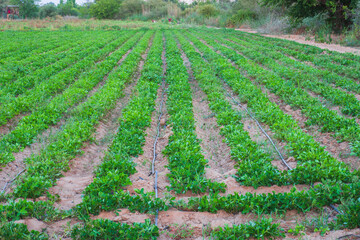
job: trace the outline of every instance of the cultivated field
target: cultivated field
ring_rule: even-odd
[[[337,53],[285,40],[281,40],[238,31],[199,28],[179,29],[142,29],[122,30],[0,32],[0,192],[0,239],[262,239],[355,239],[360,233],[360,125],[360,57],[349,53]]]

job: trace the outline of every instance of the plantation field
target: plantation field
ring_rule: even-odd
[[[360,56],[334,52],[285,40],[269,38],[241,31],[200,28],[176,29],[144,28],[82,31],[7,31],[0,34],[0,239],[265,239],[355,239],[360,233],[360,69]]]

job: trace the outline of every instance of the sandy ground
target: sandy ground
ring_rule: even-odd
[[[261,34],[262,36],[274,38],[284,39],[294,41],[300,43],[314,46],[318,47],[322,49],[327,49],[332,51],[336,51],[342,53],[352,53],[358,55],[360,55],[360,49],[349,47],[344,46],[337,44],[318,43],[313,40],[308,40],[304,39],[307,37],[301,35],[287,34],[277,35]],[[257,31],[250,29],[235,29],[237,30],[250,33],[257,33]]]

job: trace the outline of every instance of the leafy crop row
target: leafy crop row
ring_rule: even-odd
[[[225,97],[225,93],[222,87],[221,81],[216,76],[210,64],[204,61],[199,53],[195,52],[194,48],[182,35],[176,34],[186,54],[190,60],[192,68],[194,72],[195,79],[198,81],[201,88],[206,94],[209,101],[210,108],[216,115],[218,125],[221,127],[221,134],[226,138],[226,142],[231,150],[231,158],[238,163],[235,166],[238,172],[237,181],[245,185],[250,185],[256,188],[259,186],[276,184],[280,185],[280,174],[279,170],[273,167],[271,163],[272,159],[270,158],[269,154],[264,152],[250,137],[241,121],[241,115],[232,108],[231,105]],[[208,55],[209,53],[204,53]]]
[[[332,111],[323,106],[318,100],[310,96],[307,92],[302,89],[297,87],[294,83],[285,80],[270,71],[263,68],[252,61],[238,54],[233,50],[227,48],[205,36],[204,39],[209,43],[217,50],[220,50],[224,55],[236,63],[239,68],[255,81],[263,85],[287,103],[294,107],[301,109],[303,114],[308,117],[306,124],[309,125],[317,125],[322,126],[321,131],[328,132],[334,132],[336,137],[340,140],[352,143],[354,153],[360,155],[360,135],[356,133],[360,131],[359,126],[354,119],[349,119],[339,115],[334,111]]]
[[[3,137],[0,141],[0,148],[3,152],[3,164],[14,159],[11,153],[16,152],[31,144],[34,138],[41,132],[46,129],[51,125],[55,125],[61,118],[66,111],[84,98],[89,92],[91,90],[117,65],[119,59],[137,42],[141,35],[135,34],[129,41],[130,34],[124,34],[124,37],[119,38],[110,45],[110,51],[119,48],[103,61],[98,63],[90,68],[87,72],[82,73],[76,82],[68,87],[63,93],[56,96],[50,102],[45,104],[40,109],[32,111],[32,114],[21,119],[16,127],[8,134]],[[8,158],[5,157],[7,152]]]
[[[340,53],[335,51],[325,50],[315,46],[307,45],[295,42],[295,41],[280,39],[275,39],[261,36],[253,34],[238,32],[234,32],[239,36],[243,35],[252,37],[257,39],[264,40],[273,44],[274,45],[278,45],[283,47],[283,48],[301,52],[308,56],[307,61],[311,61],[311,57],[319,58],[319,61],[323,61],[325,63],[331,62],[340,65],[352,67],[358,70],[360,66],[360,57],[354,54],[350,53]]]
[[[283,233],[283,229],[279,227],[281,223],[273,224],[271,218],[267,219],[263,218],[255,221],[249,221],[248,223],[244,224],[230,226],[220,227],[212,232],[211,236],[215,239],[250,239],[248,238],[265,239],[263,238],[270,239],[280,237],[285,237],[285,234]]]
[[[218,194],[211,194],[208,196],[198,197],[192,197],[186,202],[182,200],[175,203],[175,207],[181,210],[217,213],[218,210],[223,210],[229,213],[241,213],[245,214],[250,213],[262,214],[281,213],[291,210],[296,210],[299,212],[307,212],[313,209],[320,209],[331,204],[340,204],[344,201],[355,199],[358,199],[360,192],[360,183],[358,182],[349,184],[327,181],[307,190],[298,191],[294,186],[289,193],[274,193],[276,192],[265,194],[247,193],[243,195],[237,193],[221,196]],[[344,214],[344,219],[349,219],[349,217],[354,216],[352,213],[348,218]]]
[[[143,189],[138,191],[136,195],[132,196],[129,192],[124,190],[131,182],[129,176],[136,172],[135,165],[132,161],[132,157],[136,157],[143,152],[142,148],[145,142],[145,129],[151,125],[151,116],[154,109],[157,93],[162,77],[162,34],[158,31],[154,37],[152,45],[150,49],[142,71],[141,76],[135,88],[134,94],[129,103],[122,111],[122,116],[119,120],[120,125],[117,133],[111,145],[106,153],[102,163],[95,172],[96,176],[91,184],[85,189],[84,193],[83,202],[76,207],[76,211],[83,219],[88,213],[97,214],[102,210],[107,211],[127,207],[132,211],[136,210],[140,212],[153,212],[157,209],[161,210],[166,209],[165,202],[159,199],[155,199],[154,192],[145,193]]]
[[[114,108],[117,99],[123,96],[123,90],[125,86],[131,79],[136,70],[142,54],[146,48],[153,32],[149,30],[123,62],[123,64],[109,75],[104,86],[85,102],[77,106],[71,113],[72,116],[62,128],[62,130],[55,137],[56,140],[47,145],[39,154],[26,159],[27,171],[19,181],[13,193],[15,197],[32,198],[36,198],[42,195],[45,191],[56,183],[57,178],[61,177],[62,171],[66,171],[69,167],[69,161],[81,152],[81,148],[85,142],[91,140],[96,126],[109,110]]]
[[[349,119],[339,115],[334,111],[332,111],[323,106],[318,100],[312,97],[304,90],[296,86],[293,82],[284,80],[276,74],[261,67],[252,61],[238,54],[233,50],[227,48],[207,37],[206,36],[206,41],[212,45],[215,49],[219,50],[238,65],[239,67],[257,82],[266,86],[269,90],[277,95],[287,103],[294,107],[301,109],[303,114],[308,117],[306,124],[322,126],[321,131],[328,132],[334,132],[337,138],[342,141],[349,141],[352,145],[353,151],[356,155],[360,155],[360,135],[356,133],[360,131],[359,126],[354,119]]]
[[[29,231],[26,225],[21,223],[7,222],[3,224],[0,224],[0,239],[6,239],[10,240],[23,239],[45,240],[49,239],[47,235],[47,234],[33,230]]]
[[[106,219],[100,219],[98,220],[93,220],[86,222],[83,226],[77,225],[72,229],[71,234],[72,239],[78,240],[99,239],[122,239],[127,240],[140,239],[144,240],[151,239],[156,239],[159,235],[159,230],[157,226],[151,224],[149,220],[146,220],[145,223],[134,223],[131,225],[124,223],[120,223],[116,222]]]
[[[64,32],[65,33],[54,34],[50,32],[46,32],[48,33],[38,34],[26,33],[21,36],[17,33],[9,34],[1,42],[5,44],[1,47],[0,56],[1,62],[19,60],[34,53],[39,53],[38,49],[44,46],[52,46],[60,43],[62,37],[67,38],[73,34],[69,32],[68,33]]]
[[[343,86],[343,85],[348,86],[347,89],[357,91],[355,92],[360,92],[360,86],[352,80],[348,80],[328,72],[318,70],[285,56],[284,55],[273,50],[251,44],[244,42],[240,44],[234,44],[228,41],[220,40],[225,44],[239,51],[243,54],[273,71],[278,75],[291,81],[299,87],[302,87],[322,96],[327,100],[336,105],[342,106],[341,111],[345,114],[353,116],[360,116],[360,102],[356,99],[354,95],[346,93],[342,90],[333,87],[330,83]]]
[[[20,113],[32,110],[48,99],[52,96],[60,92],[68,86],[68,84],[73,83],[80,74],[92,66],[98,61],[105,58],[114,48],[113,44],[108,44],[107,40],[103,39],[93,43],[90,47],[83,51],[77,52],[77,54],[72,55],[53,65],[49,66],[51,69],[45,68],[39,70],[45,75],[37,73],[36,76],[30,75],[29,79],[23,79],[24,83],[19,83],[19,90],[25,92],[17,97],[12,94],[5,95],[6,100],[0,107],[0,124],[3,125],[10,119]],[[65,70],[53,75],[52,74],[64,68],[67,68]],[[32,86],[37,85],[33,88],[26,91],[25,90],[29,88],[29,84]]]
[[[290,47],[293,45],[291,43],[287,43],[276,39],[257,37],[256,35],[249,35],[240,33],[232,34],[236,38],[252,43],[260,44],[260,45],[269,49],[275,50],[281,53],[295,58],[301,61],[311,63],[317,68],[325,70],[324,72],[330,71],[338,74],[341,76],[346,76],[357,80],[360,76],[358,71],[360,70],[360,63],[357,61],[347,59],[343,56],[335,55],[328,51],[324,50],[320,50],[315,53],[309,52],[306,50],[310,47],[306,45],[299,45],[295,48],[296,47]],[[330,75],[335,76],[334,73]]]
[[[326,179],[335,179],[350,182],[356,173],[352,174],[344,163],[338,161],[332,157],[312,137],[302,131],[294,120],[289,116],[283,113],[280,108],[266,97],[259,88],[254,85],[250,80],[240,75],[238,70],[234,67],[228,61],[191,35],[187,34],[190,40],[204,53],[204,57],[209,60],[215,72],[228,83],[231,88],[240,96],[242,101],[246,102],[259,119],[268,125],[275,134],[275,137],[281,141],[286,141],[291,155],[295,157],[299,162],[296,169],[289,171],[279,173],[274,166],[270,162],[258,157],[253,158],[252,161],[243,161],[239,167],[244,175],[249,176],[258,172],[257,178],[264,181],[261,183],[265,185],[273,184],[276,180],[278,185],[297,183],[312,183]],[[259,182],[255,181],[253,186],[258,186]],[[246,66],[246,62],[242,62],[241,67]],[[258,74],[263,73],[258,70]],[[255,164],[258,160],[259,164]],[[251,182],[246,183],[251,185]]]
[[[1,75],[0,82],[1,85],[6,85],[19,77],[22,77],[33,72],[38,69],[49,65],[54,63],[59,60],[67,56],[67,52],[78,45],[82,45],[87,43],[92,34],[75,34],[61,38],[60,37],[61,41],[44,45],[43,47],[39,48],[34,51],[30,53],[26,52],[29,56],[25,57],[20,60],[10,59],[3,60],[4,63],[0,66],[0,72],[5,73]]]
[[[178,193],[184,193],[189,190],[195,193],[199,193],[209,191],[224,191],[226,186],[222,184],[210,181],[204,177],[207,162],[202,154],[200,144],[195,132],[195,126],[192,102],[192,97],[188,74],[176,42],[170,32],[166,32],[167,39],[166,52],[167,63],[168,67],[166,80],[169,86],[168,91],[167,108],[170,116],[169,120],[171,124],[173,134],[169,138],[169,143],[165,148],[164,153],[168,158],[169,163],[168,167],[170,171],[168,175],[171,186],[167,188]]]
[[[56,61],[56,56],[53,60],[57,63],[48,65],[44,68],[39,68],[32,72],[16,79],[15,81],[6,80],[8,83],[0,89],[0,103],[4,104],[9,103],[16,100],[16,97],[22,94],[35,86],[39,85],[47,79],[56,74],[62,71],[88,55],[92,53],[88,51],[89,46],[90,48],[94,44],[89,42],[82,45],[80,45],[72,49],[65,53],[59,54],[64,56],[60,61]],[[103,40],[103,38],[95,38],[94,41],[98,42],[98,43],[101,48],[108,42]],[[78,54],[82,57],[71,56]],[[116,37],[112,35],[113,39]],[[113,40],[110,37],[109,40]]]

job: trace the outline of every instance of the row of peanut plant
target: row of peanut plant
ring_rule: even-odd
[[[339,65],[352,67],[350,68],[354,69],[359,70],[360,65],[359,60],[360,62],[360,57],[352,53],[341,53],[324,49],[314,46],[298,43],[294,41],[281,39],[277,39],[269,38],[253,34],[235,32],[236,35],[240,36],[244,35],[252,37],[256,39],[264,40],[269,42],[274,45],[282,46],[284,48],[303,53],[304,54],[310,56],[310,58],[304,58],[308,61],[312,59],[311,57],[317,58],[325,63],[325,64],[330,62]],[[355,76],[358,78],[358,75]]]
[[[158,88],[162,78],[162,54],[163,50],[162,33],[158,31],[155,35],[139,79],[134,89],[134,92],[127,106],[122,110],[122,114],[118,121],[120,125],[116,134],[104,157],[101,165],[96,169],[94,181],[84,190],[84,195],[82,203],[75,207],[75,211],[79,217],[85,219],[89,218],[89,214],[99,214],[100,211],[106,211],[115,210],[121,208],[128,208],[132,211],[147,212],[155,212],[156,209],[167,209],[165,202],[160,199],[155,199],[154,192],[144,192],[144,189],[137,191],[137,195],[131,195],[125,188],[131,184],[129,176],[136,172],[135,165],[132,159],[143,153],[142,149],[145,143],[146,132],[145,131],[151,124],[151,117],[155,107],[155,102]]]
[[[116,66],[119,60],[137,42],[140,37],[138,33],[129,40],[130,34],[125,34],[123,37],[119,38],[108,46],[111,47],[106,51],[115,51],[102,61],[93,66],[87,71],[81,74],[75,83],[71,85],[62,93],[53,98],[50,102],[46,102],[43,106],[36,110],[35,110],[28,116],[23,117],[13,129],[0,140],[0,148],[3,152],[2,159],[5,163],[14,160],[12,153],[20,151],[23,148],[33,143],[34,138],[40,133],[45,130],[50,126],[58,123],[66,112],[84,98],[98,83],[102,81],[107,74]]]
[[[30,55],[19,60],[15,60],[14,58],[9,58],[3,59],[0,68],[0,72],[4,73],[2,76],[0,84],[5,85],[11,82],[21,76],[24,76],[38,69],[54,63],[59,60],[66,56],[66,52],[72,48],[78,45],[84,44],[89,41],[89,39],[93,34],[84,34],[74,33],[73,35],[61,37],[58,42],[55,42],[36,49],[36,52],[26,52]]]
[[[354,176],[359,175],[357,170],[352,173],[344,163],[335,159],[327,152],[310,135],[306,134],[290,116],[285,114],[278,106],[270,101],[262,92],[260,88],[253,84],[251,80],[241,75],[238,70],[229,63],[226,59],[193,36],[187,33],[190,40],[204,53],[204,57],[208,59],[212,64],[218,75],[227,82],[234,92],[238,94],[242,102],[246,102],[248,106],[256,115],[259,119],[269,126],[274,135],[274,137],[280,141],[285,141],[290,155],[294,157],[298,162],[297,166],[294,170],[280,172],[275,171],[276,167],[272,165],[270,161],[257,158],[240,168],[242,172],[251,175],[253,171],[258,172],[257,178],[263,180],[262,184],[267,185],[274,183],[270,176],[278,180],[278,185],[298,183],[314,183],[326,179],[341,180],[347,182],[351,182]],[[255,160],[259,160],[259,165],[252,165]],[[253,186],[258,186],[259,182],[255,181]],[[261,167],[262,171],[257,168]],[[245,160],[242,164],[246,164]],[[248,184],[252,184],[250,180]]]
[[[258,63],[274,72],[278,75],[290,80],[296,85],[317,94],[333,104],[341,106],[341,113],[358,117],[360,114],[360,103],[354,95],[347,93],[340,89],[334,88],[331,84],[333,83],[338,86],[341,82],[341,86],[347,86],[347,90],[353,90],[359,93],[360,91],[360,86],[355,82],[333,74],[329,72],[321,71],[305,64],[292,59],[271,49],[269,49],[242,41],[242,42],[236,41],[240,44],[235,44],[220,38],[222,42]]]
[[[4,95],[3,102],[0,107],[0,123],[1,125],[5,124],[16,115],[24,112],[32,110],[43,103],[51,97],[65,89],[68,85],[74,82],[81,73],[88,69],[100,60],[104,59],[110,53],[109,48],[111,49],[112,44],[105,39],[98,38],[100,39],[82,51],[78,51],[76,55],[71,55],[58,62],[54,65],[49,66],[50,69],[44,68],[34,75],[30,75],[29,78],[19,79],[19,88],[15,88],[15,91],[20,91],[21,95],[15,95],[11,93]],[[55,72],[51,72],[52,68]]]
[[[303,45],[299,44],[296,48],[290,46],[293,44],[283,41],[279,41],[276,39],[268,38],[264,38],[256,35],[239,33],[235,32],[237,33],[232,33],[233,37],[252,43],[260,44],[261,46],[278,51],[280,53],[290,56],[299,61],[309,63],[313,66],[319,69],[328,71],[322,71],[325,72],[329,71],[337,74],[341,76],[344,76],[358,80],[360,76],[358,71],[360,70],[360,63],[355,60],[350,60],[343,57],[345,56],[334,55],[333,52],[321,49],[315,53],[306,50],[310,47],[307,45]]]
[[[37,134],[56,122],[68,111],[69,117],[50,143],[38,154],[26,159],[26,172],[15,182],[16,188],[6,196],[0,195],[0,239],[50,239],[46,232],[29,231],[25,224],[13,222],[28,217],[47,222],[51,222],[70,217],[76,217],[83,221],[73,226],[69,233],[73,239],[156,239],[160,234],[159,228],[150,222],[129,224],[102,219],[90,220],[90,214],[98,214],[102,211],[113,211],[122,208],[149,214],[174,208],[187,211],[216,213],[220,210],[235,214],[239,213],[272,214],[295,210],[302,212],[321,209],[332,204],[339,204],[340,214],[328,225],[332,229],[355,228],[360,227],[359,213],[360,209],[360,184],[358,171],[351,172],[347,166],[332,157],[310,136],[302,131],[296,122],[263,94],[260,88],[251,81],[255,78],[255,70],[262,76],[269,72],[247,59],[235,59],[231,56],[242,56],[212,40],[211,36],[201,36],[207,43],[202,42],[197,35],[183,30],[146,31],[141,30],[123,35],[110,44],[107,55],[102,58],[63,92],[22,120],[15,130],[1,140],[4,151],[17,145],[18,149],[28,145]],[[148,47],[148,52],[130,100],[121,113],[118,130],[101,163],[94,172],[94,180],[84,191],[83,201],[70,211],[62,211],[53,207],[57,198],[46,192],[69,167],[69,161],[79,154],[86,142],[91,140],[97,125],[123,95],[124,88],[133,79],[142,57]],[[321,182],[313,187],[299,191],[294,187],[287,193],[258,194],[254,193],[221,195],[227,186],[206,179],[204,175],[207,162],[202,155],[199,140],[196,135],[190,84],[191,76],[187,70],[192,70],[194,79],[205,93],[211,110],[215,115],[220,130],[231,150],[231,158],[236,162],[237,180],[240,184],[256,187]],[[204,196],[175,201],[174,197],[155,198],[154,192],[146,192],[142,188],[132,194],[125,189],[131,184],[129,176],[136,172],[133,158],[143,153],[147,128],[151,126],[151,121],[158,89],[164,77],[169,86],[167,106],[172,134],[164,151],[169,161],[169,190],[179,193],[190,191],[197,193],[210,192]],[[281,171],[271,164],[271,157],[255,143],[244,128],[241,114],[234,108],[226,96],[225,84],[255,113],[255,115],[274,132],[274,137],[287,143],[290,155],[298,161],[297,168],[287,171]],[[274,219],[262,217],[244,224],[214,228],[207,234],[211,239],[284,238],[286,233]],[[242,75],[228,60],[229,58],[248,71]],[[166,50],[167,73],[163,76],[162,54]],[[88,92],[103,80],[105,84],[91,96]],[[224,41],[230,36],[224,35],[216,39]],[[184,62],[190,60],[191,69],[187,69]],[[34,199],[46,195],[46,201]],[[212,29],[215,35],[224,33]],[[245,76],[252,72],[251,79]],[[127,57],[118,62],[127,53]],[[83,103],[77,104],[87,97]],[[164,34],[166,41],[162,40]]]
[[[20,95],[26,92],[26,91],[43,82],[52,76],[64,70],[75,63],[90,54],[92,52],[88,52],[88,48],[92,46],[90,42],[86,42],[73,48],[68,51],[59,54],[60,58],[59,59],[57,55],[53,55],[53,64],[48,64],[43,68],[36,68],[35,71],[29,72],[17,78],[12,81],[8,79],[4,79],[7,83],[1,88],[0,95],[0,104],[8,103],[14,100],[16,96]],[[108,41],[116,37],[112,35],[106,35],[105,38]],[[92,40],[97,41],[104,39],[99,37]],[[45,60],[42,61],[46,62]]]
[[[124,95],[123,91],[127,83],[131,82],[133,75],[136,71],[141,58],[141,55],[146,49],[153,32],[148,31],[142,39],[138,43],[127,57],[119,68],[114,69],[108,76],[104,85],[85,102],[79,105],[70,112],[71,116],[62,127],[60,131],[54,136],[54,141],[49,143],[46,147],[42,149],[38,155],[34,155],[26,160],[27,170],[17,182],[16,187],[9,197],[36,198],[42,195],[49,188],[53,186],[58,178],[62,176],[62,171],[68,170],[69,166],[69,161],[79,154],[85,142],[91,140],[94,132],[99,122],[106,114],[110,110],[114,108],[117,100]]]
[[[193,111],[191,87],[189,81],[189,75],[176,42],[171,32],[166,32],[167,37],[166,54],[168,68],[166,81],[169,85],[168,90],[167,108],[170,116],[169,120],[173,134],[169,138],[169,143],[165,148],[164,153],[167,157],[169,162],[168,167],[170,171],[168,175],[170,183],[169,190],[173,190],[177,193],[184,193],[188,191],[195,193],[201,193],[209,191],[213,192],[224,191],[226,186],[222,183],[213,182],[204,176],[207,161],[202,154],[200,144],[195,132],[195,124]]]
[[[360,155],[360,135],[356,133],[360,131],[360,127],[354,119],[350,119],[339,115],[336,111],[332,111],[325,107],[323,105],[319,100],[311,96],[304,90],[292,82],[283,79],[275,73],[258,65],[257,63],[243,56],[238,54],[233,50],[225,47],[219,43],[204,35],[204,40],[216,50],[218,50],[228,58],[232,60],[240,69],[242,73],[249,77],[254,81],[264,86],[272,92],[277,95],[285,102],[293,107],[301,109],[303,114],[309,119],[306,122],[307,125],[317,125],[321,127],[321,131],[326,132],[333,132],[338,139],[342,141],[348,141],[351,143],[354,154]]]

